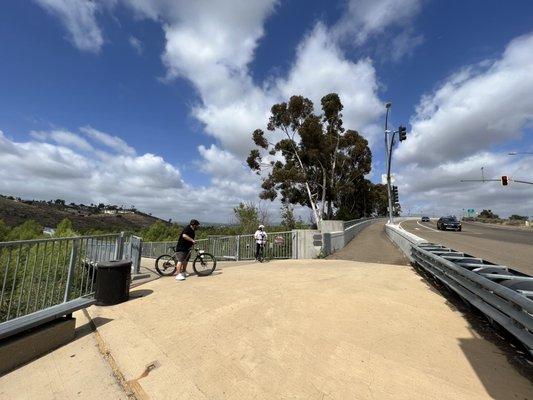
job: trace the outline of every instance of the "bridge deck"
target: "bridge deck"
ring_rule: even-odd
[[[98,328],[98,333],[123,376],[139,398],[238,399],[310,398],[315,399],[485,399],[532,398],[532,385],[514,369],[496,346],[476,335],[461,314],[449,307],[442,296],[431,291],[409,267],[334,260],[293,260],[228,267],[208,278],[191,277],[185,282],[177,282],[170,278],[157,279],[134,289],[132,301],[112,307],[90,307],[89,312]],[[87,372],[96,369],[102,370],[101,360],[93,360],[83,365],[86,375],[83,394],[69,393],[57,386],[59,379],[52,379],[74,361],[63,348],[0,379],[0,398],[60,398],[95,398],[90,392],[91,384],[100,399],[115,398],[113,394],[101,394],[106,381]],[[96,351],[94,347],[86,346],[85,351]],[[52,383],[42,385],[46,376]],[[49,363],[46,371],[41,370],[45,362]]]

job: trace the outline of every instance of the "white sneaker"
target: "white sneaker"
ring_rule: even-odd
[[[174,278],[178,281],[182,281],[186,279],[186,277],[181,273],[179,274]]]
[[[182,274],[185,278],[190,276],[191,275],[187,272],[183,272]]]

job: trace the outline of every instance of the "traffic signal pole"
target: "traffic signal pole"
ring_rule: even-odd
[[[387,186],[388,198],[389,220],[390,223],[394,223],[393,216],[392,200],[391,181],[391,177],[390,173],[391,169],[391,159],[393,140],[394,135],[390,138],[390,133],[388,129],[388,114],[392,104],[390,102],[386,104],[385,132],[385,146],[387,154],[386,153],[387,159]]]

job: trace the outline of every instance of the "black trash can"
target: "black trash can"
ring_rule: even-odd
[[[95,300],[97,305],[111,305],[120,303],[128,300],[131,280],[131,269],[132,261],[117,260],[115,261],[99,262],[97,267]]]

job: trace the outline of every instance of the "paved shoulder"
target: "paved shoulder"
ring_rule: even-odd
[[[363,230],[344,248],[327,258],[334,259],[340,259],[364,262],[399,265],[408,265],[409,261],[389,239],[385,232],[385,226],[384,222],[380,221],[369,225]]]

